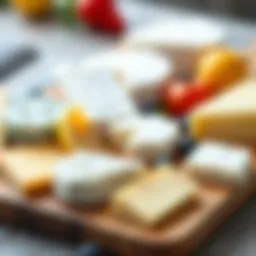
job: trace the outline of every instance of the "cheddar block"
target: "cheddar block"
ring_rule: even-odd
[[[215,47],[226,41],[226,34],[223,28],[211,22],[197,18],[193,19],[191,17],[186,19],[173,18],[153,23],[131,31],[123,40],[123,48],[130,49],[146,49],[155,50],[170,58],[174,63],[175,73],[191,73],[195,66],[195,62],[203,50]]]
[[[255,99],[256,89],[256,82],[252,80],[248,80],[239,84],[233,88],[218,96],[209,102],[197,108],[191,113],[189,118],[190,128],[190,132],[193,137],[197,139],[205,139],[227,141],[238,143],[255,144],[256,140],[256,132],[255,134],[256,126],[256,103]]]
[[[123,151],[129,154],[134,155],[143,159],[153,160],[160,157],[168,156],[172,153],[176,146],[181,134],[177,123],[164,117],[160,116],[151,115],[151,116],[140,117],[127,119],[114,124],[112,126],[110,134],[114,142],[116,142]]]
[[[26,195],[30,195],[31,196],[45,191],[52,186],[53,173],[52,170],[55,165],[59,159],[63,157],[63,153],[51,148],[45,148],[23,147],[19,147],[14,149],[4,152],[4,173],[7,178],[13,183],[16,188]]]
[[[85,71],[89,73],[92,68],[109,70],[117,74],[121,85],[137,104],[140,105],[155,103],[157,99],[161,86],[172,74],[173,68],[171,62],[163,56],[153,51],[120,50],[114,50],[86,58],[82,65]]]
[[[220,184],[225,185],[229,185],[233,187],[239,187],[247,185],[250,179],[252,172],[252,158],[250,150],[242,147],[232,146],[223,143],[209,142],[203,142],[188,157],[185,161],[185,166],[188,171],[203,179],[211,182]]]
[[[183,206],[187,205],[190,201],[196,197],[197,191],[197,185],[185,175],[171,171],[163,170],[164,171],[155,172],[117,191],[111,201],[111,207],[115,215],[136,224],[148,227],[153,227],[159,224],[174,214]]]
[[[115,190],[121,186],[139,176],[143,171],[142,164],[134,159],[124,158],[96,153],[90,152],[78,152],[58,163],[54,169],[55,173],[54,178],[54,193],[63,200],[70,203],[77,204],[87,204],[102,203],[108,200]]]
[[[88,123],[92,124],[93,128],[93,131],[98,131],[98,135],[104,133],[109,124],[115,120],[118,120],[130,116],[135,115],[137,111],[132,101],[116,81],[113,74],[111,72],[104,70],[98,70],[91,69],[90,72],[86,72],[77,66],[71,68],[63,74],[60,81],[63,87],[64,93],[69,97],[71,105],[74,105],[80,107],[81,111]]]

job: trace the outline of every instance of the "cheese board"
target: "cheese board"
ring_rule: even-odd
[[[13,188],[13,187],[3,176],[0,181],[0,219],[14,223],[22,223],[29,226],[33,229],[49,234],[53,234],[70,239],[94,240],[116,252],[122,255],[185,255],[196,249],[204,240],[244,202],[249,198],[255,188],[253,183],[248,187],[236,192],[226,188],[200,184],[199,188],[198,200],[184,208],[177,214],[170,219],[165,221],[164,225],[151,229],[128,224],[113,217],[108,206],[104,205],[95,207],[83,207],[73,206],[66,204],[50,192],[38,197],[26,197]],[[24,161],[21,168],[25,170],[30,166],[30,161]],[[6,150],[2,152],[2,156],[10,154],[15,158],[11,151]]]

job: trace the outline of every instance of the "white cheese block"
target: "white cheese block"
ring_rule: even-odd
[[[165,157],[171,154],[175,147],[180,137],[180,133],[178,124],[171,120],[165,118],[161,116],[147,116],[141,117],[127,119],[120,122],[112,125],[110,133],[110,136],[112,136],[112,140],[127,153],[146,159],[152,160],[161,157]]]
[[[107,201],[112,194],[116,189],[140,175],[143,169],[141,163],[133,159],[113,156],[87,152],[79,152],[60,162],[55,169],[54,188],[55,194],[65,201],[72,203],[82,204],[91,203],[101,203]]]
[[[92,56],[84,60],[83,65],[85,72],[89,72],[91,68],[97,68],[109,70],[120,74],[120,81],[128,93],[138,104],[142,104],[156,101],[161,85],[172,75],[172,63],[163,56],[153,51],[115,50]]]
[[[73,104],[80,106],[85,115],[90,118],[93,123],[105,129],[108,124],[116,120],[135,115],[137,111],[132,101],[129,97],[116,81],[113,74],[109,71],[98,69],[91,69],[90,72],[84,72],[84,70],[76,66],[75,66],[62,74],[61,82],[65,93]]]
[[[185,70],[191,70],[194,65],[198,53],[206,48],[218,45],[224,42],[226,38],[225,32],[223,28],[209,21],[198,18],[187,18],[181,20],[179,17],[161,21],[149,25],[142,28],[138,28],[128,34],[124,39],[124,47],[135,49],[152,49],[157,50],[172,58],[176,64],[175,69],[179,71],[180,69]]]
[[[200,144],[196,150],[185,160],[185,165],[187,170],[195,174],[204,179],[219,183],[227,184],[233,186],[240,187],[238,186],[246,185],[249,180],[251,173],[251,159],[251,155],[249,150],[245,148],[232,146],[230,145],[212,142],[205,142]]]

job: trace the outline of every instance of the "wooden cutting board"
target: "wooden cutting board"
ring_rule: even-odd
[[[78,208],[66,204],[57,198],[50,192],[39,197],[29,198],[23,196],[17,191],[3,178],[0,181],[0,219],[23,224],[37,230],[50,234],[54,233],[62,237],[86,239],[97,241],[108,248],[123,255],[141,256],[166,255],[183,255],[188,253],[197,248],[204,239],[208,236],[233,212],[252,194],[252,185],[247,190],[241,191],[235,193],[226,188],[220,188],[201,185],[199,196],[197,203],[191,205],[156,229],[146,229],[131,225],[114,218],[111,214],[107,206],[99,206],[96,208]],[[29,164],[29,160],[20,167],[25,169]]]

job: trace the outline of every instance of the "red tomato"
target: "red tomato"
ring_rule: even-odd
[[[78,18],[83,22],[94,28],[100,29],[113,33],[118,33],[123,31],[125,27],[125,23],[123,19],[116,8],[115,1],[111,0],[79,0],[76,7],[77,11]]]
[[[209,89],[209,87],[203,85],[197,84],[190,84],[182,82],[177,82],[169,85],[165,87],[162,93],[162,98],[164,106],[165,106],[170,113],[176,116],[181,116],[186,114],[196,106],[198,105],[210,97],[212,94]]]

